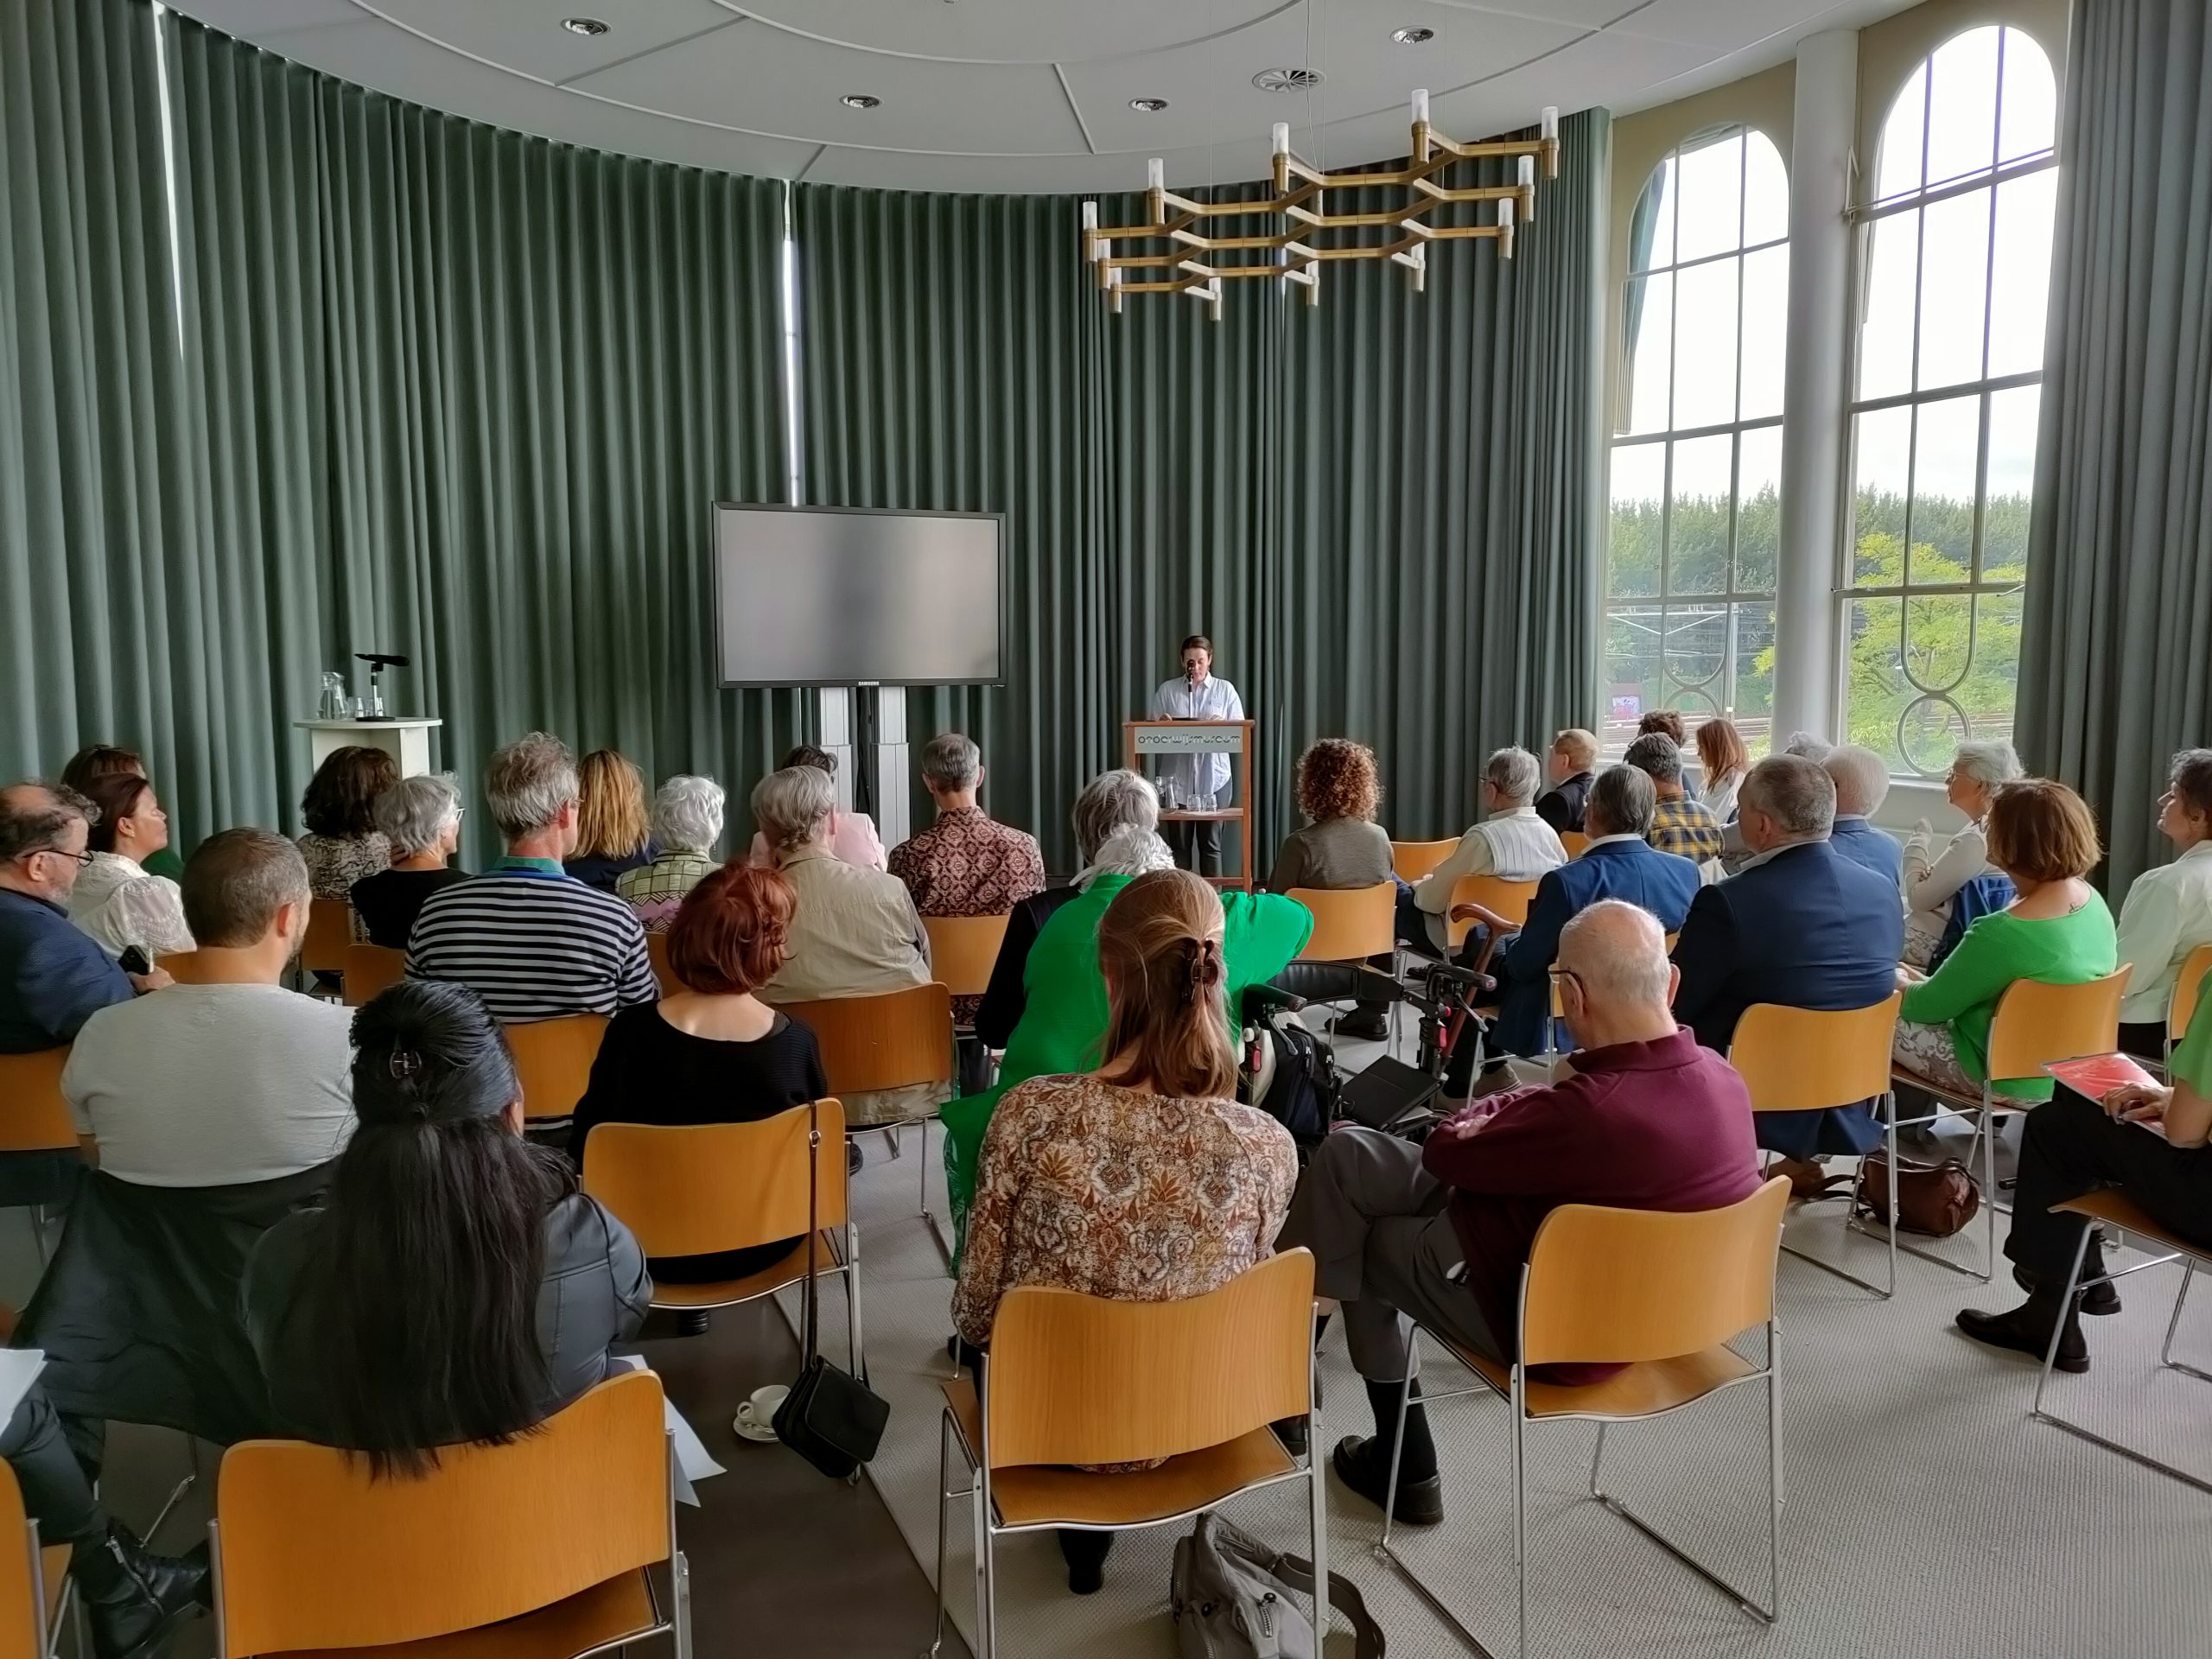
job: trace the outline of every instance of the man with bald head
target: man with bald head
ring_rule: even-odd
[[[73,790],[34,781],[0,787],[0,1053],[30,1052],[69,1044],[94,1012],[169,982],[159,970],[134,980],[86,933],[67,919],[67,903],[86,860],[89,825],[98,810]]]
[[[1408,1314],[1453,1341],[1505,1363],[1514,1355],[1519,1281],[1539,1224],[1554,1206],[1572,1203],[1680,1211],[1725,1207],[1757,1190],[1759,1175],[1749,1098],[1738,1075],[1676,1025],[1670,1006],[1675,981],[1659,920],[1631,903],[1607,898],[1585,907],[1562,930],[1553,971],[1575,1046],[1570,1073],[1554,1084],[1484,1096],[1433,1129],[1424,1147],[1365,1128],[1338,1129],[1321,1143],[1305,1173],[1279,1245],[1309,1247],[1316,1255],[1316,1293],[1342,1304],[1351,1358],[1366,1382],[1376,1434],[1342,1441],[1332,1459],[1340,1481],[1379,1507],[1384,1500],[1401,1389],[1410,1360]],[[1412,1525],[1441,1520],[1440,1482],[1425,1414],[1416,1404],[1408,1417],[1395,1516]],[[1571,1384],[1600,1381],[1613,1367],[1554,1367],[1546,1380]]]

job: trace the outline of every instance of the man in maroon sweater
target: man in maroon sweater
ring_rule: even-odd
[[[1601,900],[1580,912],[1564,929],[1554,968],[1564,1014],[1577,1046],[1571,1075],[1554,1084],[1484,1096],[1433,1130],[1424,1147],[1364,1128],[1338,1129],[1320,1146],[1302,1180],[1278,1247],[1307,1246],[1317,1256],[1317,1293],[1342,1304],[1351,1357],[1366,1382],[1377,1433],[1342,1441],[1332,1459],[1340,1480],[1379,1507],[1384,1498],[1401,1390],[1409,1361],[1408,1313],[1454,1341],[1503,1362],[1513,1357],[1521,1276],[1540,1223],[1554,1207],[1568,1202],[1677,1211],[1722,1207],[1746,1198],[1760,1183],[1750,1100],[1739,1076],[1675,1022],[1670,1007],[1675,978],[1658,920],[1623,900]],[[1416,1405],[1408,1415],[1395,1515],[1410,1524],[1433,1524],[1442,1517],[1440,1484],[1425,1413]],[[1611,1367],[1549,1367],[1549,1382],[1593,1382]]]

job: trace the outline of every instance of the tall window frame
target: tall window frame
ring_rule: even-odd
[[[1835,704],[1845,736],[1884,753],[1894,775],[1940,778],[1960,741],[2010,737],[2016,695],[2028,515],[2043,378],[2043,348],[2056,182],[2055,71],[2040,42],[2018,25],[1991,22],[1955,34],[1915,67],[1885,114],[1868,200],[1853,209],[1854,278],[1844,501],[1835,584],[1839,655]],[[1968,153],[1960,110],[1979,117],[1987,92],[1985,148]],[[1986,48],[1987,86],[1975,85]]]
[[[1755,753],[1769,747],[1779,531],[1783,376],[1789,252],[1789,183],[1783,156],[1767,134],[1746,122],[1723,122],[1686,136],[1656,166],[1638,195],[1619,304],[1619,392],[1609,447],[1610,512],[1605,588],[1599,740],[1608,753],[1625,747],[1642,714],[1673,707],[1690,727],[1717,715],[1738,721]],[[1713,194],[1732,150],[1735,167],[1732,235]]]

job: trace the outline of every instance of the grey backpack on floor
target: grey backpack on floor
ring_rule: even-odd
[[[1212,1512],[1201,1516],[1192,1534],[1177,1541],[1171,1581],[1171,1604],[1181,1659],[1318,1659],[1314,1630],[1293,1594],[1310,1592],[1313,1583],[1312,1562],[1272,1551]],[[1339,1573],[1330,1573],[1327,1599],[1356,1630],[1357,1659],[1383,1659],[1384,1636],[1366,1610],[1359,1590]]]

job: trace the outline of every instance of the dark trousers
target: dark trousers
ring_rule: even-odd
[[[26,1513],[39,1523],[42,1542],[85,1546],[105,1537],[109,1523],[63,1431],[61,1421],[42,1390],[35,1383],[0,1432],[0,1452],[15,1475],[22,1495]]]
[[[2118,1045],[2120,1051],[2142,1059],[2163,1065],[2164,1058],[2165,1021],[2124,1022],[2118,1026]]]
[[[1178,864],[1207,876],[1218,875],[1222,872],[1221,820],[1170,820],[1160,824],[1161,834]]]
[[[2190,1241],[2212,1245],[2212,1149],[2178,1149],[2142,1128],[2111,1120],[2099,1103],[2061,1085],[2051,1101],[2026,1114],[2013,1216],[2005,1254],[2041,1278],[2061,1284],[2070,1268],[2086,1220],[2073,1214],[2049,1214],[2050,1205],[2113,1185],[2157,1222]],[[2093,1242],[2083,1262],[2083,1278],[2094,1278],[2104,1271],[2101,1249]]]

